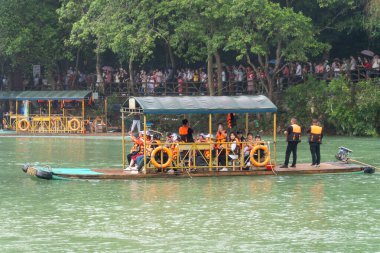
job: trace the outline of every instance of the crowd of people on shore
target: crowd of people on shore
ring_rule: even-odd
[[[380,74],[380,60],[378,55],[374,55],[373,57],[363,56],[345,58],[341,59],[336,58],[331,61],[327,60],[323,60],[318,62],[288,62],[281,64],[276,73],[274,72],[275,60],[271,60],[267,71],[258,66],[254,68],[250,66],[237,65],[229,66],[223,66],[221,76],[223,87],[224,94],[234,94],[238,93],[251,94],[262,94],[266,93],[263,83],[268,75],[274,78],[275,88],[279,91],[283,90],[292,85],[303,82],[310,75],[314,76],[318,79],[327,81],[344,76],[355,81],[365,79],[378,77]],[[136,86],[132,88],[141,95],[163,95],[167,94],[176,95],[206,94],[208,90],[208,80],[207,69],[202,68],[181,68],[174,70],[170,68],[164,69],[159,68],[148,70],[143,69],[135,71],[132,77]],[[131,77],[130,73],[125,68],[119,68],[115,69],[108,66],[102,67],[102,80],[93,73],[85,73],[82,71],[75,71],[71,66],[63,76],[55,75],[53,89],[71,90],[72,89],[85,89],[96,90],[100,82],[104,82],[106,93],[120,92],[121,93],[128,93]],[[24,89],[28,89],[41,90],[49,86],[47,79],[41,76],[36,76],[30,79],[24,77],[23,84]],[[217,86],[218,78],[216,67],[212,73],[212,85]],[[3,78],[0,82],[2,88],[7,82]]]
[[[352,56],[348,59],[340,59],[336,58],[331,62],[327,60],[313,63],[289,62],[284,64],[279,68],[278,73],[274,73],[274,64],[270,64],[267,73],[260,66],[254,69],[250,66],[223,66],[221,76],[224,93],[229,93],[262,94],[266,92],[262,83],[265,82],[266,74],[274,77],[277,90],[281,91],[292,85],[303,82],[310,75],[314,76],[318,79],[327,81],[344,76],[356,81],[380,76],[380,58],[376,55],[371,59],[364,57],[354,57]],[[169,68],[164,70],[156,69],[148,71],[144,70],[135,73],[134,78],[137,90],[140,94],[153,95],[158,95],[169,92],[180,95],[196,92],[201,93],[206,93],[208,89],[208,77],[206,69],[202,68],[196,69],[186,68],[182,68],[175,71]],[[129,81],[130,77],[128,73],[125,69],[121,68],[113,72],[107,71],[103,74],[106,86],[112,90],[112,85],[119,85]],[[212,84],[217,88],[218,78],[216,68],[214,69]]]

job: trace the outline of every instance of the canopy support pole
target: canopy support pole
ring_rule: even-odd
[[[48,131],[49,133],[53,132],[51,130],[51,100],[48,100],[48,111],[49,115],[48,116],[49,120],[49,124],[48,125],[49,129]]]
[[[124,118],[125,116],[123,111],[122,114],[122,166],[124,170],[126,165],[125,148],[125,132],[124,127],[125,129],[125,124],[124,122],[125,118]]]
[[[16,100],[16,124],[15,122],[16,133],[18,133],[18,100]]]
[[[274,146],[273,144],[274,150],[274,162],[275,166],[277,164],[276,157],[276,142],[277,144],[276,137],[276,128],[277,130],[276,123],[276,115],[277,117],[276,113],[274,113],[273,120],[273,127],[274,125],[273,132],[273,140]]]
[[[85,107],[84,98],[82,101],[82,125],[81,123],[82,127],[82,135],[85,131],[85,127],[84,123],[85,115]]]
[[[245,128],[245,133],[246,137],[248,134],[249,128],[248,130],[249,126],[249,120],[248,122],[249,118],[249,114],[247,112],[245,115],[245,125],[246,123]]]
[[[106,96],[104,103],[106,104],[104,104],[105,112],[105,118],[106,130],[108,133],[108,126],[107,122],[108,116],[108,100]]]
[[[144,117],[144,169],[145,167],[144,172],[145,175],[147,171],[146,157],[147,159],[146,148],[147,150],[146,135],[147,128],[146,124],[147,122],[146,115],[145,113],[143,119]]]
[[[212,135],[212,114],[209,114],[209,141],[210,145],[209,150],[210,154],[209,152],[209,170],[211,173],[212,169],[212,163],[213,159],[212,154],[212,141],[213,141],[211,137]]]

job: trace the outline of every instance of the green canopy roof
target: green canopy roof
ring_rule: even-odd
[[[192,96],[160,97],[131,97],[123,103],[122,111],[127,112],[140,112],[146,114],[198,114],[231,113],[255,113],[276,112],[277,108],[266,96],[260,95],[258,96]]]
[[[1,91],[0,94],[0,100],[82,100],[91,95],[92,91],[82,90],[70,90],[66,91]]]

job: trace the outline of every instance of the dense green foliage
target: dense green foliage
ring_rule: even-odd
[[[305,126],[310,123],[312,118],[318,118],[325,126],[329,132],[340,134],[345,134],[363,136],[375,136],[380,134],[380,89],[379,80],[355,83],[350,82],[344,79],[334,79],[329,83],[312,79],[304,83],[292,87],[287,90],[284,102],[284,110],[293,113],[288,116],[296,116],[299,120]]]
[[[259,66],[268,74],[268,63],[269,59],[284,60],[306,60],[314,56],[328,53],[329,48],[328,44],[347,43],[347,36],[356,31],[368,33],[364,40],[371,40],[374,46],[378,40],[380,13],[378,1],[372,0],[324,0],[302,1],[280,0],[226,0],[222,1],[196,0],[165,0],[161,1],[147,0],[40,0],[0,0],[0,59],[2,66],[1,75],[19,72],[18,76],[31,73],[31,64],[42,64],[48,72],[59,72],[76,62],[74,67],[83,67],[84,63],[89,71],[95,71],[95,64],[88,66],[88,62],[97,62],[98,68],[102,63],[102,56],[114,60],[105,64],[130,64],[130,71],[135,66],[142,65],[153,58],[170,58],[170,66],[192,63],[213,66],[214,61],[218,65],[225,61],[241,61]],[[267,74],[266,89],[270,97],[272,92],[272,81]],[[15,79],[14,88],[19,85]],[[275,76],[278,69],[276,65]]]

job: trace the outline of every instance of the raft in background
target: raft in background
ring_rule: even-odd
[[[349,173],[366,173],[371,174],[375,172],[374,167],[363,166],[356,164],[349,164],[342,162],[327,162],[325,163],[321,163],[320,167],[315,167],[308,164],[297,164],[297,168],[279,168],[278,166],[271,169],[259,169],[235,171],[216,171],[201,170],[165,172],[149,173],[139,173],[136,171],[130,171],[126,172],[119,169],[103,169],[81,168],[50,168],[49,166],[31,165],[25,165],[21,168],[25,173],[38,178],[50,180],[55,179],[84,179],[89,180],[112,179],[118,179],[122,180],[131,179],[162,178],[179,178],[202,177],[240,176],[282,175],[320,174]]]

